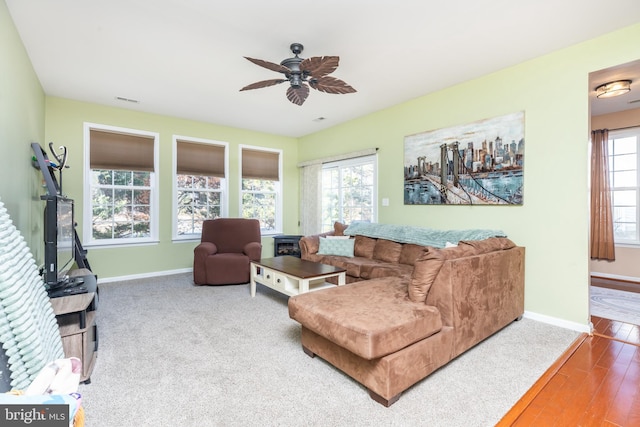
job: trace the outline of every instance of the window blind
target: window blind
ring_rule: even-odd
[[[90,132],[90,168],[95,169],[144,171],[154,172],[154,137],[120,133],[91,129]]]
[[[244,148],[242,150],[242,179],[257,179],[279,181],[279,152],[264,151]]]
[[[177,140],[177,173],[185,175],[194,175],[213,176],[221,178],[225,178],[225,147],[217,145],[209,144],[195,143],[182,140]]]

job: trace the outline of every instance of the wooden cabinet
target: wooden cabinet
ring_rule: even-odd
[[[90,292],[64,296],[50,299],[59,327],[65,357],[77,357],[82,361],[83,369],[80,381],[88,384],[97,357],[98,341],[98,335],[96,319],[98,294],[95,279],[92,275],[93,279],[93,285],[90,278],[85,278],[85,284]]]

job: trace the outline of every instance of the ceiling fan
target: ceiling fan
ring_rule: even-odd
[[[330,56],[312,57],[305,59],[298,56],[303,50],[303,45],[299,43],[294,43],[289,47],[295,56],[284,60],[279,64],[263,60],[245,57],[248,60],[267,69],[284,74],[284,78],[260,81],[243,87],[240,91],[262,88],[290,81],[290,86],[287,90],[286,94],[289,101],[298,105],[303,105],[309,94],[309,87],[329,94],[343,94],[357,92],[354,88],[343,81],[328,75],[337,69],[339,61],[339,56]]]

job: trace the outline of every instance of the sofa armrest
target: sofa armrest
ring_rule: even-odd
[[[243,253],[249,257],[251,261],[256,261],[260,259],[261,258],[262,246],[260,243],[256,242],[251,242],[246,245],[245,245],[243,249]]]

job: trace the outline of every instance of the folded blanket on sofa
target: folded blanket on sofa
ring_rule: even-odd
[[[479,229],[441,230],[405,225],[383,224],[376,223],[354,222],[345,229],[343,234],[352,236],[359,235],[374,238],[380,238],[402,243],[411,243],[426,246],[430,246],[438,248],[444,248],[447,243],[456,243],[463,241],[483,240],[492,237],[507,237],[505,233],[499,230]]]

